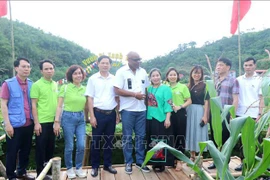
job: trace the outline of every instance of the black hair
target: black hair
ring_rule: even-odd
[[[48,63],[52,64],[55,69],[55,65],[52,60],[46,59],[41,61],[40,60],[39,66],[40,70],[43,70],[43,65],[44,63]]]
[[[254,64],[256,64],[256,62],[255,58],[251,57],[249,57],[245,59],[244,62],[253,61]]]
[[[24,60],[25,61],[29,63],[30,65],[30,61],[27,59],[22,57],[18,57],[14,62],[14,64],[13,62],[14,67],[18,67],[20,65],[20,61]]]
[[[112,61],[110,57],[105,55],[103,55],[98,58],[98,62],[101,62],[102,59],[105,58],[109,59],[110,64],[112,64]]]
[[[151,69],[149,73],[149,77],[151,77],[152,73],[155,71],[157,71],[160,75],[161,77],[161,72],[158,68],[155,68]]]
[[[171,67],[170,67],[166,73],[166,79],[164,79],[168,82],[169,82],[168,77],[168,76],[171,71],[175,71],[177,75],[177,79],[176,82],[179,82],[180,78],[179,77],[179,72],[175,69],[177,68]]]
[[[201,72],[201,76],[200,81],[202,81],[204,76],[204,74],[202,66],[198,65],[196,65],[191,69],[190,73],[189,78],[188,88],[191,89],[195,84],[194,79],[192,77],[192,73],[195,72],[195,73],[199,71]]]
[[[67,81],[73,83],[73,81],[72,76],[74,72],[78,69],[80,69],[81,72],[83,76],[82,80],[84,80],[86,76],[86,74],[81,66],[77,65],[72,65],[67,69],[66,76]]]
[[[149,75],[149,80],[151,77],[152,73],[156,71],[156,72],[160,73],[159,74],[161,78],[161,72],[158,68],[154,68],[150,70]],[[151,80],[151,84],[154,84],[152,82]]]
[[[217,60],[217,64],[219,62],[223,62],[225,65],[230,67],[231,68],[232,67],[232,63],[231,60],[230,60],[226,58],[221,58]]]

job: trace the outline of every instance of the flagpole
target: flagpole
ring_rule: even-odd
[[[241,50],[240,35],[240,8],[241,10],[240,5],[240,0],[238,0],[238,19],[237,17],[238,21],[237,19],[238,27],[238,50],[239,64],[239,77],[241,74],[241,66],[242,68],[241,61]]]
[[[13,76],[15,76],[15,71],[13,67],[13,63],[15,59],[15,55],[14,42],[14,31],[12,18],[11,7],[11,0],[9,0],[9,13],[10,17],[11,29],[11,40],[12,54],[12,61],[11,66],[13,70],[12,73]]]

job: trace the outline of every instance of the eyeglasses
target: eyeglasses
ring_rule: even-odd
[[[131,59],[129,60],[136,61],[141,61],[141,58],[137,58],[135,59]]]

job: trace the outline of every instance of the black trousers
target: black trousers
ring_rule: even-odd
[[[53,123],[41,123],[42,131],[42,133],[38,136],[36,136],[36,151],[35,155],[36,165],[37,176],[41,173],[47,162],[53,157],[55,146],[55,135],[53,131]],[[49,173],[50,175],[50,172]]]
[[[230,133],[227,128],[226,125],[225,121],[223,121],[222,124],[222,146],[227,140],[228,138],[229,140],[230,134]],[[217,145],[214,139],[214,134],[212,124],[212,117],[210,112],[209,122],[210,126],[211,139],[214,143],[217,148]],[[226,119],[229,125],[230,121],[230,113],[228,113],[226,117]]]
[[[183,108],[178,111],[176,112],[178,113],[172,112],[171,119],[171,125],[173,130],[174,140],[174,148],[182,152],[183,154],[185,151],[185,144],[186,128],[187,118],[186,113],[186,109]]]
[[[100,164],[100,152],[102,148],[103,150],[103,154],[104,166],[107,167],[111,166],[112,164],[111,162],[112,158],[113,142],[115,130],[116,122],[116,112],[114,111],[110,114],[105,114],[101,112],[99,112],[94,109],[94,113],[98,124],[96,128],[92,128],[92,132],[91,153],[89,158],[90,158],[92,166],[92,168],[98,168]],[[104,141],[104,145],[101,144],[101,139],[105,140]]]
[[[6,138],[7,147],[6,154],[6,172],[7,176],[9,179],[16,178],[16,175],[14,171],[16,170],[18,175],[22,175],[26,173],[27,165],[28,167],[29,157],[32,145],[32,141],[33,131],[34,125],[33,124],[25,127],[14,128],[14,136],[10,139],[7,135]],[[17,171],[16,169],[16,165],[17,153],[18,155],[18,162]]]
[[[150,120],[146,120],[146,133],[147,147],[147,151],[148,151],[154,147],[157,143],[161,141],[173,147],[174,136],[172,135],[172,131],[173,129],[171,125],[167,130],[164,126],[164,121],[160,122],[154,118]],[[147,164],[149,165],[162,166],[174,166],[174,156],[166,149],[162,149],[160,150],[155,152],[151,159],[149,160]]]

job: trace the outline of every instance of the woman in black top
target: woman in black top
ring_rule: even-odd
[[[192,103],[191,105],[187,107],[187,117],[186,140],[186,150],[189,150],[191,154],[191,160],[195,161],[195,154],[200,151],[199,144],[199,142],[208,140],[208,128],[207,124],[208,120],[209,104],[209,96],[206,92],[206,85],[203,81],[203,70],[201,66],[197,66],[193,67],[190,73],[190,80],[188,86],[188,87],[190,91]]]

